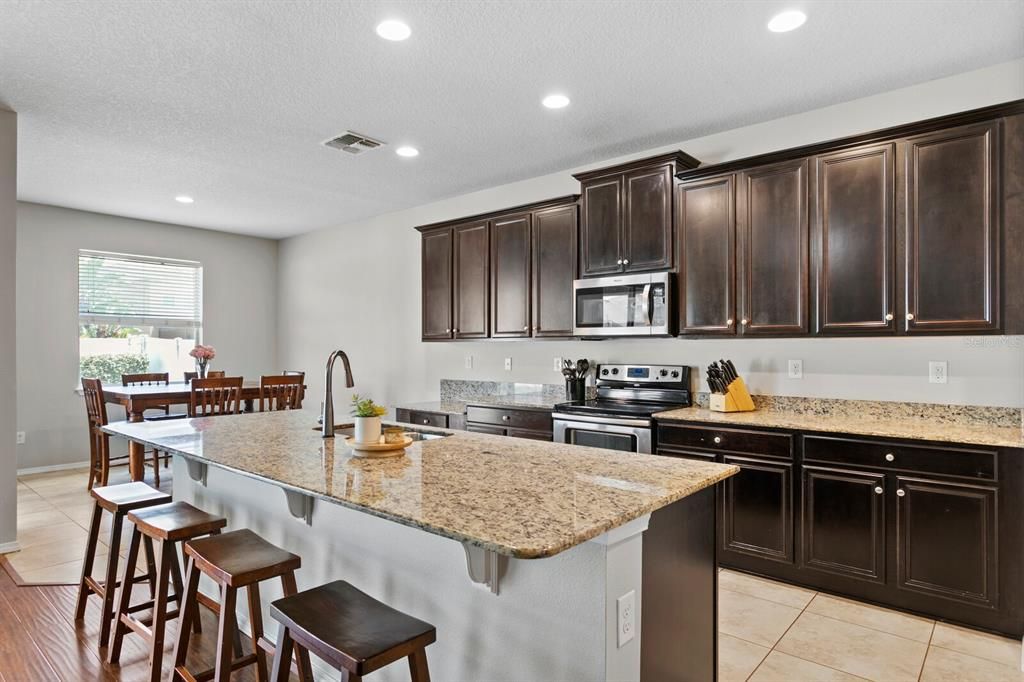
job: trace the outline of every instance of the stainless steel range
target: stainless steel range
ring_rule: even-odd
[[[640,453],[652,453],[656,447],[652,414],[659,412],[691,405],[690,368],[685,366],[608,364],[597,367],[597,395],[595,399],[559,403],[554,408],[554,441]]]

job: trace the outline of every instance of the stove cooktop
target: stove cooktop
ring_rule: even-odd
[[[574,401],[556,404],[554,408],[554,413],[633,418],[649,418],[655,413],[689,406],[687,404],[647,401],[614,400],[597,398],[583,401]]]

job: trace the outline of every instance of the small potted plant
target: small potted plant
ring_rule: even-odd
[[[354,418],[355,429],[354,440],[358,443],[378,443],[381,435],[381,417],[388,412],[385,407],[375,404],[371,398],[361,398],[358,394],[352,396],[352,409],[351,414]]]
[[[206,378],[209,362],[216,357],[216,352],[215,347],[198,344],[188,354],[195,359],[196,367],[199,378]]]

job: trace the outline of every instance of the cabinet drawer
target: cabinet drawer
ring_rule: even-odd
[[[535,440],[551,442],[553,438],[553,435],[551,431],[538,431],[510,428],[506,432],[506,436]]]
[[[503,428],[494,426],[471,423],[467,425],[465,430],[469,432],[481,433],[504,436],[506,435],[506,430]]]
[[[883,443],[874,441],[818,436],[805,436],[804,441],[804,460],[808,462],[818,462],[877,467],[898,470],[989,480],[997,480],[997,453],[993,451],[938,447],[900,443]]]
[[[448,424],[448,415],[444,413],[440,413],[424,411],[408,410],[408,423],[419,425],[447,428]]]
[[[713,452],[694,451],[671,447],[664,447],[660,443],[655,454],[659,455],[699,461],[711,463],[715,463],[717,459],[717,455]]]
[[[791,458],[793,435],[784,433],[775,433],[700,426],[660,425],[658,431],[659,445],[670,447],[698,448],[716,451],[723,451],[757,455]]]
[[[467,421],[472,423],[487,424],[504,427],[549,432],[553,431],[552,414],[547,410],[535,410],[469,406],[467,410]]]

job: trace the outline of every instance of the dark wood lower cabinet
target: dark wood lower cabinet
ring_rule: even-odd
[[[1024,450],[770,429],[736,430],[738,434],[702,439],[701,433],[721,430],[713,424],[660,424],[657,431],[657,454],[734,464],[742,471],[718,486],[719,530],[719,563],[724,566],[929,617],[1019,637],[1024,631]],[[772,438],[791,438],[794,445],[792,459],[760,452],[784,453]],[[722,447],[742,447],[742,452],[722,451]]]
[[[551,441],[553,437],[552,412],[548,409],[473,405],[467,406],[466,431],[546,441]]]

